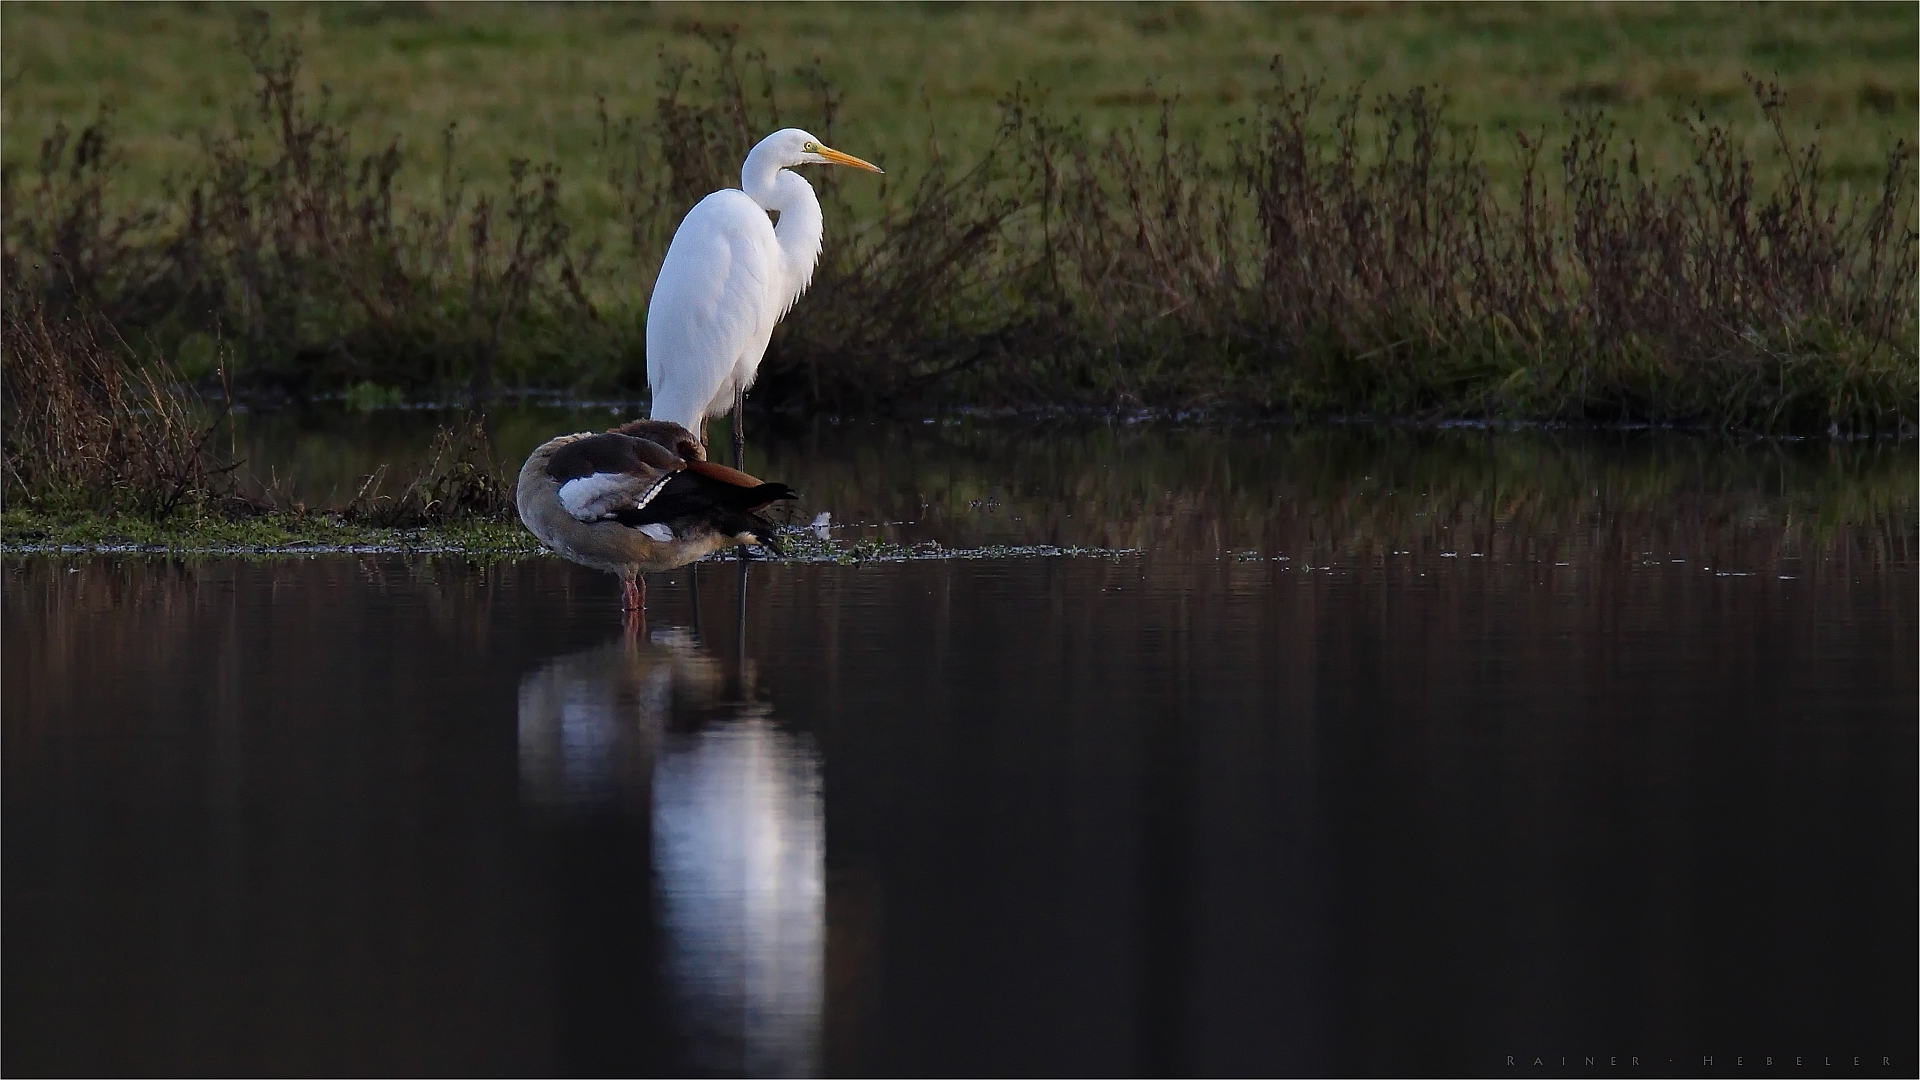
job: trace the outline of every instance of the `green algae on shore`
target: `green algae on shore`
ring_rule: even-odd
[[[59,518],[11,509],[0,517],[0,555],[102,554],[261,557],[332,554],[456,554],[485,559],[527,558],[547,554],[543,545],[516,522],[480,521],[416,528],[373,527],[348,522],[333,514],[271,514],[242,519],[201,516],[158,523],[134,517],[87,516]],[[932,541],[905,545],[874,536],[851,542],[836,541],[803,527],[788,527],[781,531],[779,562],[829,562],[840,565],[934,559],[975,559],[1074,556],[1112,557],[1137,551],[1052,544],[996,545],[953,549]],[[707,561],[725,561],[736,557],[730,550],[710,556]],[[755,547],[756,561],[767,561],[768,553]]]
[[[517,557],[539,554],[543,547],[516,522],[476,521],[419,528],[375,527],[348,522],[338,515],[274,513],[240,519],[216,515],[180,516],[161,522],[126,515],[106,516],[92,514],[59,517],[11,508],[0,516],[0,550],[10,554],[94,553],[128,553],[234,555],[265,555],[376,552],[453,552],[486,557]]]

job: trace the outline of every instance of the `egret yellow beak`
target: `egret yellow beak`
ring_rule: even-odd
[[[836,164],[853,167],[884,175],[884,170],[862,159],[822,145],[818,147],[816,152],[821,156]]]

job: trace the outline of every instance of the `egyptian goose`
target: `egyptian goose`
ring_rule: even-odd
[[[558,437],[536,448],[523,467],[517,480],[516,503],[521,520],[538,539],[566,559],[618,575],[623,583],[622,608],[632,613],[645,609],[644,574],[680,568],[726,546],[756,544],[779,554],[771,523],[755,513],[774,502],[798,497],[785,483],[765,483],[742,472],[707,461],[699,440],[675,422],[640,419],[602,434],[582,433]]]

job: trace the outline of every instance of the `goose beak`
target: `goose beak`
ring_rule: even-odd
[[[884,170],[865,160],[822,145],[818,147],[817,153],[832,163],[861,169],[884,175]]]

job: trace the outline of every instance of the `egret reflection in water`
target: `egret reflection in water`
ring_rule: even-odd
[[[519,757],[524,800],[566,816],[624,812],[649,816],[653,878],[666,992],[690,1067],[769,1076],[817,1072],[823,999],[824,915],[824,826],[817,752],[809,737],[780,728],[767,704],[752,700],[750,674],[730,674],[684,630],[665,630],[646,637],[631,631],[608,643],[554,659],[524,677],[519,692]]]

